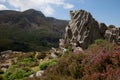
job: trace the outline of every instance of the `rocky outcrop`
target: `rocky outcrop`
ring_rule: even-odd
[[[79,46],[83,48],[84,49],[85,49],[97,39],[103,39],[104,37],[105,32],[107,28],[107,27],[104,23],[100,23],[100,24],[94,19],[90,13],[83,10],[79,10],[75,11],[70,11],[71,19],[69,22],[69,23],[66,28],[65,39],[65,44],[68,45],[74,43],[78,44],[75,46]]]
[[[116,43],[116,44],[120,45],[120,28],[116,28],[114,25],[110,25],[106,31],[105,32],[105,38],[110,42]]]

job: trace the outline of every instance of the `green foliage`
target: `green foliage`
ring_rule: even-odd
[[[97,39],[96,41],[95,39],[95,44],[99,45],[105,43],[107,41],[102,39]]]
[[[65,53],[66,54],[68,54],[70,51],[70,49],[67,49]]]
[[[17,63],[16,64],[20,66],[26,66],[33,67],[37,65],[38,65],[37,62],[37,60],[36,59],[32,57],[27,57],[29,58],[23,58],[19,59]]]
[[[34,30],[36,29],[25,30],[18,27],[11,27],[13,26],[4,27],[0,26],[0,51],[7,50],[23,51],[41,51],[51,49],[49,48],[53,46],[56,47],[58,46],[59,36],[53,32],[50,31],[46,29],[42,30],[40,29]]]
[[[41,70],[45,70],[46,68],[51,67],[55,65],[56,65],[57,62],[56,59],[54,59],[50,60],[41,62],[39,66]]]
[[[26,71],[21,68],[17,68],[16,66],[11,66],[4,74],[4,79],[7,80],[25,80],[25,78],[27,78],[31,73],[32,75],[32,71],[29,70],[28,72],[28,70]]]
[[[100,47],[101,46],[102,47],[106,45],[107,44],[108,46],[109,42],[107,41],[102,39],[98,39],[94,41],[96,42],[93,44],[89,45],[88,49],[91,48],[93,48],[99,46]]]

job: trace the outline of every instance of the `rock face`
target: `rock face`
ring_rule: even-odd
[[[83,10],[80,10],[76,11],[70,11],[71,19],[69,22],[69,23],[66,28],[65,39],[65,44],[68,45],[74,43],[78,44],[75,46],[79,46],[83,48],[84,49],[85,49],[97,39],[104,39],[104,35],[107,28],[107,27],[104,23],[100,23],[100,24],[94,19],[90,13]]]
[[[105,38],[110,42],[116,43],[116,44],[120,45],[120,28],[112,27],[114,26],[109,26],[105,33]]]

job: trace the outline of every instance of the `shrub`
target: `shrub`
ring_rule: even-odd
[[[102,41],[99,42],[99,39],[91,48],[86,50],[84,54],[76,54],[70,53],[66,55],[59,58],[57,63],[58,64],[49,68],[45,71],[44,77],[41,78],[41,80],[72,80],[118,80],[120,79],[119,75],[120,77],[120,47],[116,45],[110,44],[112,43],[106,42],[106,41],[102,43]]]
[[[41,62],[39,66],[41,70],[45,70],[46,68],[51,67],[55,65],[56,65],[57,61],[56,59],[54,59],[50,60]]]
[[[31,73],[32,75],[32,71],[28,70],[26,71],[21,68],[16,68],[16,66],[11,66],[4,74],[4,79],[7,80],[23,80],[29,76]]]
[[[102,44],[103,44],[108,41],[101,39],[97,39],[96,41],[95,39],[95,44],[99,45]]]
[[[29,58],[23,58],[25,59],[18,60],[17,65],[22,66],[20,67],[24,66],[22,67],[26,66],[30,66],[30,67],[35,65],[36,67],[37,63],[37,62],[35,58],[27,57]]]

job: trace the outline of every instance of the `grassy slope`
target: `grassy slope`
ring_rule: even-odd
[[[46,50],[50,48],[52,46],[56,46],[58,45],[58,41],[59,37],[56,33],[55,35],[55,32],[51,32],[51,31],[46,29],[42,30],[41,29],[33,30],[30,31],[15,27],[0,27],[0,51],[4,50],[13,49],[11,50],[26,51],[35,51]]]

